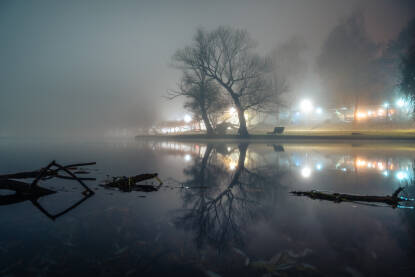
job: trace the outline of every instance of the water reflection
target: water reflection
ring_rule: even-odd
[[[140,141],[123,144],[75,144],[59,153],[59,160],[90,159],[98,162],[97,181],[90,187],[96,191],[95,197],[62,219],[52,223],[42,215],[36,216],[27,201],[0,209],[2,224],[0,239],[0,271],[5,275],[21,276],[36,275],[56,276],[65,275],[142,276],[255,276],[279,275],[284,276],[369,276],[390,275],[411,276],[415,247],[415,214],[413,210],[376,208],[348,203],[341,204],[292,196],[288,193],[293,190],[329,190],[337,192],[376,195],[386,195],[406,184],[409,196],[415,195],[415,187],[410,183],[415,155],[415,146],[402,144],[372,145],[283,143],[279,144],[196,143],[155,142]],[[121,191],[104,189],[98,185],[110,173],[119,176],[130,176],[146,172],[158,172],[165,183],[159,190],[141,197],[144,193],[125,193]],[[60,192],[39,201],[46,207],[55,208],[79,195],[80,186],[76,186],[73,194]],[[33,155],[32,160],[43,154],[43,161],[63,149],[62,145],[52,149],[49,144],[42,150],[51,152]],[[14,163],[1,172],[22,171]],[[6,156],[10,161],[19,151],[15,149]],[[55,179],[50,179],[55,188],[60,185]],[[69,188],[62,183],[62,192]],[[26,147],[25,153],[34,147]]]
[[[184,169],[184,173],[187,179],[184,183],[186,189],[182,191],[183,204],[185,209],[182,215],[176,219],[176,225],[187,230],[192,230],[195,235],[194,239],[197,246],[201,248],[207,244],[221,251],[230,246],[240,246],[244,244],[241,233],[246,225],[254,223],[256,219],[266,217],[273,203],[272,199],[280,185],[278,181],[283,172],[270,165],[257,166],[257,163],[252,160],[254,155],[248,152],[248,144],[240,144],[236,146],[223,148],[218,145],[208,144],[203,152],[203,156],[195,159],[192,164]]]
[[[275,153],[273,162],[277,162],[281,168],[289,170],[296,169],[299,175],[304,178],[311,178],[315,172],[334,171],[360,173],[373,173],[386,178],[392,177],[399,181],[408,181],[414,178],[413,170],[415,166],[414,157],[414,153],[415,149],[411,148],[409,152],[406,152],[406,148],[397,148],[403,152],[399,157],[382,152],[369,147],[365,147],[350,145],[343,145],[345,151],[339,152],[339,145],[319,147],[290,144],[286,145],[280,145],[275,144],[266,146],[273,149]],[[203,144],[191,144],[172,142],[153,142],[151,148],[156,151],[161,151],[167,154],[183,156],[184,161],[190,162],[193,156],[202,157],[207,150],[207,146]],[[235,145],[217,144],[217,147],[223,147],[219,153],[221,156],[215,158],[225,165],[228,170],[232,171],[236,169],[238,163],[239,155],[238,149]],[[271,150],[257,149],[256,145],[251,145],[246,156],[246,164],[259,162],[262,155],[272,156]]]
[[[95,178],[84,178],[76,176],[71,170],[76,165],[61,166],[53,160],[48,166],[38,171],[26,172],[4,175],[0,175],[0,191],[4,191],[0,195],[0,205],[5,206],[15,204],[22,202],[29,201],[40,211],[51,220],[55,220],[72,210],[95,194],[89,187],[84,184],[83,180],[95,180]],[[62,179],[76,181],[85,189],[82,193],[83,197],[68,207],[57,213],[51,213],[38,202],[40,198],[57,193],[53,190],[38,185],[39,181],[52,180],[54,179]],[[35,177],[31,183],[14,180],[15,179],[23,179],[32,178]],[[68,175],[63,175],[59,174],[59,171],[64,171]]]

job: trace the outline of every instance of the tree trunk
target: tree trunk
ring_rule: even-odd
[[[213,135],[214,133],[213,127],[212,126],[209,120],[206,110],[205,110],[203,106],[201,109],[201,113],[202,119],[205,125],[206,129],[207,135]]]
[[[249,136],[246,121],[244,114],[244,109],[243,111],[242,107],[238,97],[233,97],[234,103],[236,107],[238,115],[239,123],[239,128],[238,132],[240,136],[245,137]]]

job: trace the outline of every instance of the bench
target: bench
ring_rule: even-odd
[[[275,127],[273,131],[274,132],[268,132],[267,134],[271,135],[282,134],[285,128],[286,127]]]

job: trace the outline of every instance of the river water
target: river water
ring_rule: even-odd
[[[40,185],[58,192],[32,201],[28,200],[11,204],[4,200],[14,191],[0,189],[0,276],[210,276],[415,276],[415,211],[409,203],[401,207],[393,208],[383,204],[371,205],[350,202],[336,203],[291,195],[290,191],[320,190],[365,195],[389,195],[401,186],[405,187],[405,196],[414,198],[415,190],[413,183],[415,152],[415,146],[409,143],[365,142],[283,142],[279,143],[189,142],[129,140],[97,141],[18,140],[0,139],[0,174],[39,169],[54,159],[61,164],[96,161],[96,165],[77,168],[90,173],[78,176],[97,178],[85,183],[96,193],[90,198],[82,194],[84,188],[74,181],[54,178],[40,181]],[[164,184],[156,192],[126,192],[105,188],[100,185],[113,176],[127,176],[157,172]],[[52,217],[80,202],[78,206],[57,217]],[[157,180],[146,180],[142,184],[157,185]],[[21,180],[30,184],[31,179]]]

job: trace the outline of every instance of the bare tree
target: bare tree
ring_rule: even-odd
[[[239,125],[239,134],[242,136],[249,136],[245,116],[245,111],[249,110],[262,111],[268,110],[276,100],[276,93],[272,84],[271,73],[272,66],[267,58],[263,58],[253,53],[252,50],[255,46],[254,42],[246,31],[223,26],[209,32],[202,29],[198,29],[193,40],[193,45],[184,48],[177,51],[175,56],[177,61],[179,61],[185,66],[189,68],[197,68],[203,71],[209,77],[217,81],[218,84],[223,87],[230,97],[238,113]]]
[[[179,84],[179,89],[176,91],[168,91],[167,99],[173,99],[177,97],[186,97],[187,99],[184,105],[185,108],[197,116],[196,117],[200,116],[206,127],[207,135],[214,135],[214,129],[212,125],[212,118],[215,118],[215,114],[221,112],[227,105],[226,100],[222,95],[218,86],[211,78],[207,77],[204,71],[197,68],[194,68],[190,70],[183,68],[183,75]]]

